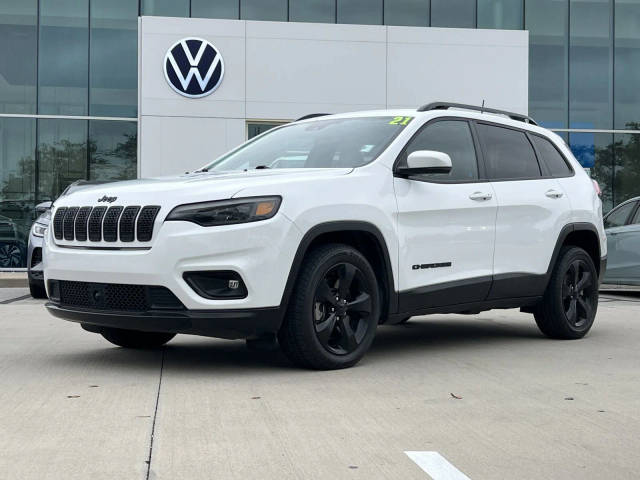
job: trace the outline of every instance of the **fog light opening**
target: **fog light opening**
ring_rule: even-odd
[[[220,300],[225,299],[238,299],[247,297],[247,290],[243,280],[237,272],[231,271],[192,271],[183,273],[183,277],[187,284],[200,296],[204,298]]]

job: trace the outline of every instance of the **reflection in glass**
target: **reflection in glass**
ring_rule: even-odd
[[[142,15],[166,16],[175,17],[189,17],[189,0],[142,0],[141,6],[142,10]]]
[[[28,233],[34,218],[35,196],[35,142],[36,120],[21,118],[0,118],[0,268],[21,268],[26,266],[26,257]]]
[[[431,0],[431,27],[476,28],[476,0]]]
[[[239,19],[239,0],[191,0],[191,17],[200,18]]]
[[[613,127],[612,110],[612,59],[611,52],[612,46],[610,0],[570,0],[570,44],[569,122],[570,128],[593,129],[609,129]]]
[[[358,24],[381,25],[383,21],[383,0],[337,0],[337,23],[346,24]]]
[[[39,89],[38,100],[39,106],[38,113],[43,114],[78,115],[86,115],[88,111],[87,99],[88,77],[88,0],[40,0],[40,34],[38,58],[39,66]]]
[[[241,0],[240,14],[242,19],[251,20],[274,21],[287,21],[287,0]]]
[[[38,195],[40,201],[55,200],[69,184],[79,179],[86,179],[87,167],[87,121],[80,120],[40,119],[38,125]]]
[[[548,128],[567,128],[568,109],[568,1],[537,0],[526,2],[525,28],[530,31],[529,44],[529,112],[531,116],[544,126]]]
[[[263,133],[271,129],[284,124],[285,123],[247,123],[247,139],[250,139]]]
[[[574,132],[569,134],[569,145],[574,155],[583,166],[590,169],[591,176],[598,182],[602,192],[603,211],[607,213],[615,204],[613,185],[614,149],[612,144],[613,140],[612,134]]]
[[[615,110],[614,129],[629,129],[629,122],[640,122],[640,72],[640,0],[615,0],[615,53],[614,92]]]
[[[478,28],[497,29],[522,29],[523,23],[523,0],[478,0]]]
[[[429,11],[430,9],[429,0],[385,0],[384,5],[384,21],[386,25],[411,26],[429,26]]]
[[[137,4],[128,0],[91,0],[90,39],[90,115],[97,116],[136,117],[137,111]]]
[[[36,81],[36,51],[37,0],[0,0],[0,113],[18,113],[23,114],[36,113],[36,107],[35,103],[36,95],[35,87]]]
[[[335,0],[289,0],[289,21],[327,23],[335,23],[336,17]]]
[[[613,147],[614,161],[614,178],[613,182],[614,190],[614,201],[616,205],[626,200],[640,195],[640,134],[616,134]],[[631,128],[640,129],[640,124],[631,124]]]
[[[137,174],[137,126],[135,122],[113,121],[89,121],[89,151],[90,155],[89,166],[89,179],[106,181],[115,180],[126,180],[136,178]]]

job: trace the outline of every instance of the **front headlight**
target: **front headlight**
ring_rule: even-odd
[[[205,227],[253,222],[272,218],[277,212],[281,202],[281,197],[275,196],[271,197],[254,197],[180,205],[174,208],[165,219],[169,221],[181,220],[192,222]]]
[[[37,237],[43,237],[45,234],[48,227],[45,225],[38,223],[34,223],[32,227],[32,234]]]

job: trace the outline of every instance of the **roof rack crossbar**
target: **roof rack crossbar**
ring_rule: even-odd
[[[446,110],[452,108],[465,109],[467,110],[478,111],[482,113],[488,113],[504,115],[514,120],[528,123],[534,125],[539,125],[532,118],[526,115],[497,109],[464,104],[445,102],[433,102],[420,107],[417,111],[422,112],[436,110]]]
[[[309,119],[323,116],[332,115],[328,113],[310,113],[312,114],[308,114],[294,120],[295,122]]]

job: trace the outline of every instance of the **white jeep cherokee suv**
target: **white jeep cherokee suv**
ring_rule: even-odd
[[[552,338],[582,338],[593,325],[597,307],[599,278],[605,267],[606,249],[600,202],[592,183],[561,138],[520,114],[437,102],[414,110],[373,111],[335,115],[312,115],[260,135],[199,170],[179,177],[136,180],[88,187],[59,199],[54,205],[52,226],[46,235],[44,256],[48,309],[54,316],[80,323],[85,330],[102,334],[109,342],[126,347],[156,347],[168,342],[177,332],[258,342],[276,338],[289,359],[301,366],[324,369],[353,366],[371,346],[378,323],[397,324],[411,316],[435,313],[476,313],[487,309],[516,307],[533,314],[541,331]]]

